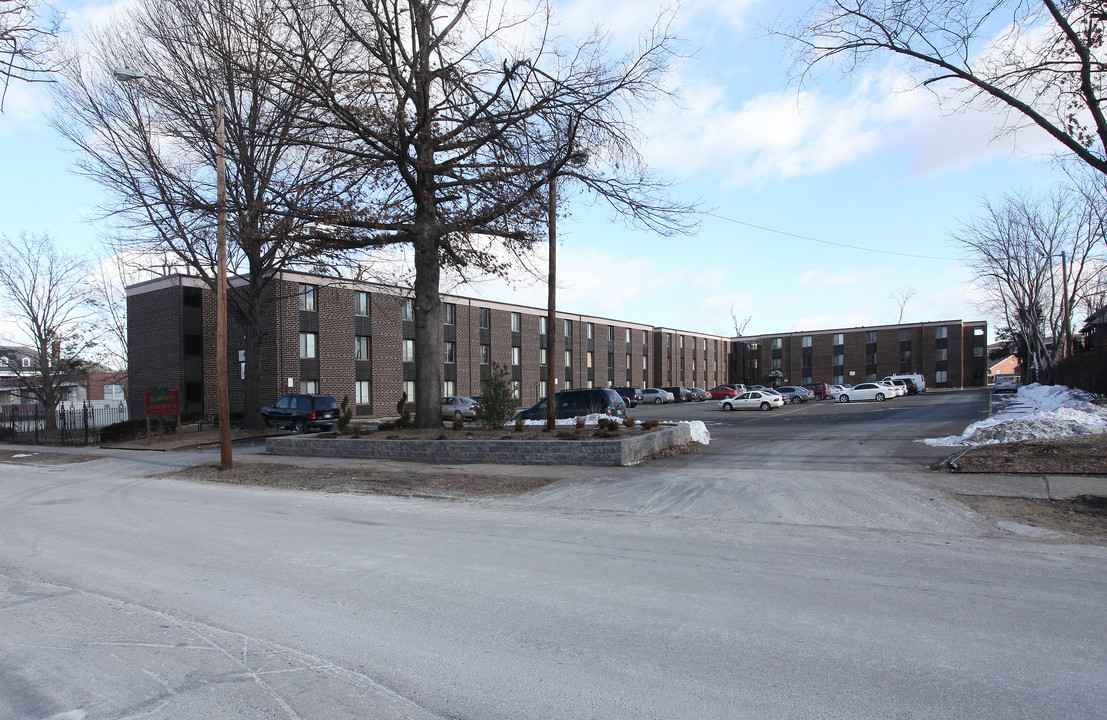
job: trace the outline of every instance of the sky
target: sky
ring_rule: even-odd
[[[789,45],[765,29],[802,13],[807,3],[776,0],[686,0],[674,19],[684,55],[669,80],[680,93],[677,101],[656,106],[640,119],[645,157],[659,174],[672,180],[679,200],[700,202],[705,212],[694,235],[668,238],[630,227],[566,188],[558,225],[558,308],[562,311],[697,332],[734,336],[736,315],[748,335],[892,324],[900,318],[896,294],[911,294],[903,310],[903,322],[987,319],[972,286],[972,270],[951,234],[978,211],[982,199],[1009,191],[1049,187],[1061,178],[1049,160],[1060,147],[1036,130],[995,138],[1002,116],[940,108],[928,91],[911,90],[911,81],[892,59],[845,74],[828,67],[801,86],[794,80]],[[0,234],[47,233],[68,251],[91,253],[109,228],[94,217],[108,198],[94,182],[75,173],[73,151],[47,123],[50,101],[43,85],[12,84],[0,122]],[[583,0],[556,3],[561,33],[583,37],[597,21],[609,30],[615,48],[633,43],[662,5],[651,0],[617,0],[602,4]],[[545,308],[546,280],[519,270],[510,284],[492,279],[468,285],[447,284],[443,291]],[[107,3],[74,1],[56,3],[73,31],[106,14]],[[544,247],[533,266],[547,267]]]

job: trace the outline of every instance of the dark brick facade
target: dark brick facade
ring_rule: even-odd
[[[901,373],[918,373],[923,375],[929,387],[978,387],[986,384],[986,323],[954,320],[928,323],[763,335],[756,338],[742,338],[736,343],[731,373],[736,382],[751,384],[802,384],[812,382],[847,383],[853,384]]]
[[[738,340],[569,313],[558,314],[558,352],[543,365],[545,310],[443,294],[443,394],[478,395],[492,361],[506,367],[522,407],[545,397],[549,363],[558,369],[558,389],[615,386],[677,386],[710,388],[725,382],[763,383],[776,362],[783,377],[797,383],[807,376],[826,383],[840,373],[848,383],[908,370],[923,372],[929,385],[939,369],[947,376],[933,386],[960,387],[985,383],[985,323],[950,322],[790,334]],[[414,342],[414,322],[403,317],[410,294],[400,288],[285,272],[268,286],[264,315],[265,332],[259,358],[261,402],[269,403],[285,393],[311,389],[349,399],[361,416],[394,412],[397,401],[415,379],[415,363],[405,357]],[[130,368],[128,400],[132,417],[143,417],[143,391],[156,387],[181,388],[186,413],[215,415],[215,297],[196,277],[170,276],[128,288]],[[242,329],[229,317],[227,354],[231,413],[243,411],[245,381],[238,354],[245,349]],[[314,309],[300,309],[301,289],[311,287]],[[301,337],[312,352],[301,358]],[[911,350],[908,362],[900,362],[904,348]],[[835,356],[842,357],[842,366],[833,365]],[[946,338],[938,338],[939,328],[945,328]],[[368,301],[359,307],[361,293]]]

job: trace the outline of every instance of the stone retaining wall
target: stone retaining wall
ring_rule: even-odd
[[[628,465],[664,449],[691,442],[691,430],[687,423],[625,439],[524,441],[504,440],[387,440],[300,436],[269,438],[266,442],[266,453],[274,455],[328,457],[409,461],[431,463],[480,463],[533,465],[563,464],[568,465],[611,466]]]

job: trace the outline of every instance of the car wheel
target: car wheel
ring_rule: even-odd
[[[771,410],[772,406],[767,402],[762,402],[760,406],[761,411],[766,411]]]
[[[733,406],[729,403],[724,403],[721,408],[725,411],[729,411],[733,410]]]
[[[885,395],[882,393],[877,393],[875,397],[876,400],[882,402],[885,400]]]
[[[305,421],[301,418],[297,418],[293,420],[291,427],[292,431],[298,433],[304,433],[306,430],[306,425]]]
[[[655,398],[654,405],[663,403],[661,398]]]
[[[849,399],[848,395],[843,394],[838,396],[838,402],[844,403],[848,403]]]
[[[459,410],[455,410],[453,416],[455,420],[464,420],[464,416],[462,412]]]
[[[795,396],[791,398],[791,403],[794,404],[799,404],[800,400],[799,396]]]

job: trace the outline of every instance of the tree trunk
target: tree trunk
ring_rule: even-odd
[[[248,323],[244,323],[246,358],[244,392],[243,425],[245,429],[258,430],[263,429],[264,425],[261,412],[260,387],[261,366],[260,359],[263,342],[267,335],[262,326],[260,315],[260,297],[257,297],[255,317]]]
[[[415,301],[414,306],[416,375],[415,388],[415,411],[414,426],[418,428],[442,428],[440,401],[441,386],[440,309],[439,279],[440,273],[437,240],[430,228],[423,226],[414,242],[415,285]]]

